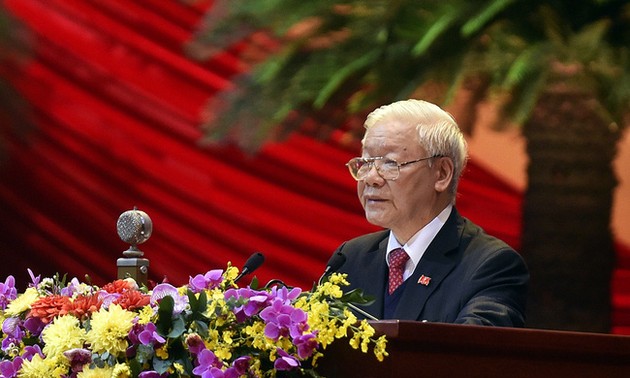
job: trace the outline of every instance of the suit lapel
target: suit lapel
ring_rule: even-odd
[[[383,315],[384,297],[387,273],[387,267],[385,259],[388,239],[386,236],[378,245],[377,249],[369,252],[368,255],[370,258],[369,262],[364,267],[364,273],[361,275],[366,278],[365,287],[367,292],[374,296],[374,302],[368,306],[362,306],[366,311],[377,318],[381,319]]]
[[[394,316],[397,319],[418,320],[425,306],[427,300],[433,291],[438,288],[441,282],[455,266],[459,258],[455,252],[458,246],[460,237],[460,232],[458,229],[458,223],[459,215],[454,208],[448,220],[427,249],[411,277],[408,278],[399,303]]]

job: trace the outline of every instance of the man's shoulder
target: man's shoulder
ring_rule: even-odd
[[[376,249],[381,242],[387,238],[389,234],[389,230],[383,230],[359,236],[347,241],[344,246],[344,249],[354,249],[367,250]]]
[[[460,224],[462,228],[462,239],[472,246],[485,246],[487,249],[490,245],[494,249],[514,249],[505,242],[499,238],[487,233],[481,226],[462,216]]]

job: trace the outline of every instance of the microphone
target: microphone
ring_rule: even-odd
[[[122,279],[130,277],[134,279],[139,285],[147,285],[148,281],[148,269],[150,264],[148,259],[141,257],[145,254],[136,246],[147,241],[150,237],[153,230],[153,226],[151,218],[145,212],[141,211],[134,207],[134,209],[122,213],[119,217],[116,225],[118,234],[121,240],[130,245],[128,249],[122,252],[124,257],[117,259],[118,278]]]
[[[325,277],[329,274],[337,271],[346,261],[346,257],[342,252],[337,252],[330,258],[324,271],[318,282],[317,286],[321,285]],[[347,302],[346,304],[349,308],[362,315],[366,318],[372,320],[378,321],[379,319],[351,303]]]
[[[346,260],[346,256],[340,252],[336,252],[338,253],[333,254],[329,260],[325,269],[322,275],[319,279],[317,284],[318,286],[322,284],[323,280],[327,275],[336,271],[344,264]]]
[[[242,270],[234,280],[234,284],[238,281],[243,277],[251,273],[260,267],[263,263],[265,259],[263,253],[257,252],[250,256],[244,265]]]
[[[139,257],[144,254],[137,248],[137,244],[141,244],[149,239],[152,233],[153,227],[152,221],[149,216],[145,212],[138,210],[135,206],[133,210],[126,211],[121,214],[117,222],[117,232],[121,240],[131,245],[129,249],[122,254],[128,257]]]

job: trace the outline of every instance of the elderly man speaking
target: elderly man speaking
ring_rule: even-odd
[[[335,252],[344,254],[347,259],[338,271],[348,274],[349,290],[360,287],[366,295],[376,298],[373,303],[363,307],[364,312],[378,319],[400,319],[438,322],[515,327],[523,327],[527,287],[529,279],[527,267],[518,253],[502,241],[485,233],[481,228],[459,214],[455,205],[458,182],[467,161],[467,147],[464,137],[452,116],[434,104],[418,100],[404,100],[380,107],[368,115],[364,125],[366,130],[362,143],[362,156],[351,159],[347,164],[350,173],[357,182],[357,193],[368,221],[385,229],[344,242]]]

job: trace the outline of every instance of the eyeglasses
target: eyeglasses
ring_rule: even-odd
[[[350,160],[346,165],[348,168],[350,173],[355,180],[360,181],[365,179],[373,166],[374,166],[381,177],[386,180],[396,180],[399,176],[401,167],[414,163],[438,157],[442,155],[435,155],[433,156],[400,163],[392,159],[383,157],[372,157],[370,158],[356,157]]]

